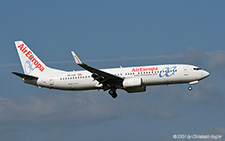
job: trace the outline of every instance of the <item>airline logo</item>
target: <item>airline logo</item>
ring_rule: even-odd
[[[175,70],[177,66],[174,66],[170,67],[166,67],[161,70],[159,74],[159,77],[164,77],[164,76],[168,77],[172,76],[175,72]]]
[[[132,72],[136,72],[149,71],[153,71],[158,70],[158,67],[145,68],[141,67],[139,68],[134,68],[133,67]]]
[[[40,64],[38,60],[35,59],[33,52],[28,49],[24,44],[19,45],[18,47],[20,50],[29,60],[28,59],[25,63],[24,69],[26,74],[30,74],[30,72],[34,70],[36,68],[40,70],[42,72],[44,71],[44,67]],[[27,66],[28,68],[31,70],[27,70]]]

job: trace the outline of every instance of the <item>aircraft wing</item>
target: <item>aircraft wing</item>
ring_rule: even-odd
[[[82,62],[81,61],[76,54],[72,51],[71,52],[75,60],[76,64],[78,64],[78,65],[92,73],[92,77],[105,87],[107,89],[111,87],[121,86],[124,79],[121,77],[108,73],[92,67],[87,65]]]

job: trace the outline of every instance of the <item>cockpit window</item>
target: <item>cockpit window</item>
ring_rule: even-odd
[[[192,68],[195,70],[201,70],[201,68]]]

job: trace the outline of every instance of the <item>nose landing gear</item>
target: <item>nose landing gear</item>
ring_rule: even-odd
[[[109,90],[109,94],[113,97],[111,98],[116,98],[117,96],[116,89],[113,89]]]
[[[191,91],[192,90],[192,86],[191,85],[199,84],[197,83],[200,81],[197,80],[195,81],[189,82],[189,85],[188,90]]]
[[[188,90],[191,91],[192,90],[192,86],[189,85]]]

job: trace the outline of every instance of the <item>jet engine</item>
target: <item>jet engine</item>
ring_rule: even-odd
[[[128,93],[131,93],[142,92],[146,91],[146,86],[143,86],[142,83],[142,79],[140,78],[126,78],[123,82],[123,86]]]
[[[123,85],[124,88],[133,87],[138,87],[142,85],[142,79],[140,78],[126,78],[125,80],[124,78]]]

